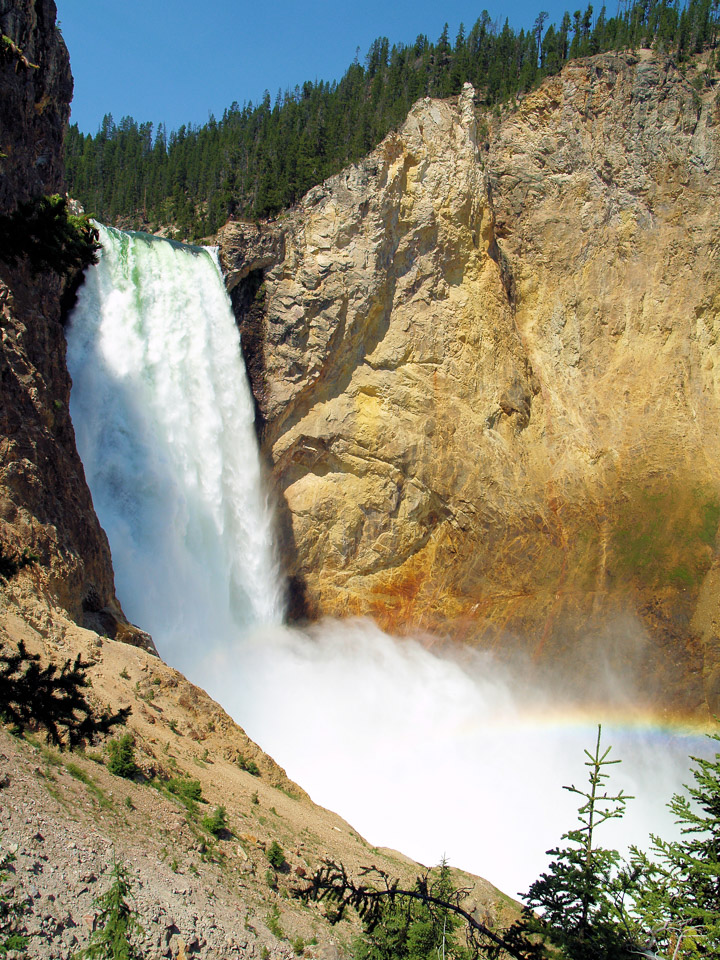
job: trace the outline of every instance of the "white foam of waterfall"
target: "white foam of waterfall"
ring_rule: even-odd
[[[161,651],[170,659],[182,659],[184,650],[218,642],[250,624],[281,621],[283,589],[273,549],[271,513],[266,503],[254,429],[254,410],[239,346],[239,336],[216,259],[209,251],[100,226],[103,249],[99,264],[88,271],[68,331],[68,365],[73,381],[71,411],[80,454],[98,515],[110,539],[118,594],[128,617],[156,636]]]

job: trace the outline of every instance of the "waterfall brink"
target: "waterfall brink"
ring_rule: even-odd
[[[373,843],[391,846],[430,865],[447,853],[453,863],[490,879],[510,893],[526,889],[546,866],[545,854],[574,823],[575,799],[560,787],[585,780],[583,749],[595,742],[597,721],[623,763],[612,782],[635,797],[626,817],[602,828],[605,845],[646,844],[649,829],[667,838],[673,822],[664,804],[687,776],[687,753],[702,754],[703,745],[634,714],[632,679],[598,671],[596,704],[582,710],[564,705],[561,691],[529,688],[482,652],[456,649],[439,655],[412,640],[394,641],[369,622],[323,622],[303,631],[282,625],[283,588],[272,546],[272,519],[264,499],[253,424],[253,411],[235,325],[217,264],[209,251],[102,228],[101,263],[89,270],[68,330],[68,362],[73,381],[71,408],[78,444],[97,512],[111,543],[118,596],[128,617],[152,634],[162,656],[208,690],[317,802],[341,813]],[[632,642],[632,625],[618,621],[613,630],[625,644]]]
[[[192,648],[209,643],[217,645],[246,627],[282,621],[283,586],[273,548],[272,519],[264,494],[253,421],[253,405],[239,348],[239,336],[214,252],[100,226],[102,253],[98,266],[88,271],[68,332],[68,364],[73,381],[71,409],[79,449],[98,514],[111,543],[119,595],[129,618],[152,633],[162,655],[180,664]]]

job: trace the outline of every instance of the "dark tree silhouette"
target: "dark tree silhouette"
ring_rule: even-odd
[[[360,876],[369,878],[367,882],[357,881],[349,877],[343,865],[326,858],[305,885],[295,888],[294,896],[305,901],[326,901],[330,907],[325,913],[332,924],[339,922],[349,907],[359,915],[368,931],[372,931],[382,920],[387,904],[415,901],[423,905],[430,920],[442,930],[444,917],[449,913],[461,919],[465,925],[467,943],[471,958],[495,958],[508,955],[518,960],[530,960],[541,955],[541,948],[516,932],[512,942],[477,920],[462,904],[469,891],[463,889],[449,890],[443,876],[433,878],[429,871],[417,877],[413,887],[402,888],[398,879],[393,879],[384,871],[374,866],[361,869]]]
[[[16,211],[6,215],[0,215],[0,260],[11,265],[26,260],[34,273],[53,271],[61,276],[67,276],[97,262],[98,238],[97,230],[84,215],[73,215],[68,209],[67,198],[58,195],[37,197],[20,205]]]
[[[117,725],[125,723],[131,708],[124,708],[114,713],[105,710],[98,713],[88,701],[84,692],[90,683],[84,672],[91,664],[82,661],[79,654],[73,662],[69,660],[59,667],[53,663],[41,667],[39,655],[29,654],[21,640],[17,652],[0,651],[0,708],[6,720],[21,730],[39,726],[46,731],[52,743],[62,749],[91,743]]]

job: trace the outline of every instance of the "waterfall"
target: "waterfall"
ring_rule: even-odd
[[[272,517],[264,492],[253,421],[253,405],[239,346],[239,336],[214,251],[100,226],[102,252],[98,265],[87,272],[68,331],[68,365],[73,381],[71,409],[79,451],[100,520],[110,539],[119,597],[129,618],[152,634],[164,658],[182,664],[198,645],[216,646],[252,624],[281,622],[283,589],[273,548]]]
[[[489,655],[465,649],[439,655],[410,640],[395,642],[369,622],[324,622],[305,631],[282,626],[283,588],[272,543],[272,517],[265,498],[253,426],[253,407],[240,354],[238,334],[215,257],[210,251],[101,227],[103,249],[99,264],[89,269],[68,329],[68,363],[73,381],[71,411],[79,449],[96,509],[111,544],[118,596],[129,619],[151,633],[163,657],[206,688],[317,802],[345,816],[371,843],[391,846],[430,865],[447,853],[451,863],[490,879],[509,893],[525,890],[546,865],[545,854],[574,823],[575,801],[561,785],[584,782],[583,749],[595,743],[595,724],[601,719],[615,755],[625,761],[613,782],[635,797],[624,819],[608,825],[604,845],[646,844],[648,830],[668,837],[673,821],[664,804],[687,777],[687,754],[704,752],[703,741],[676,735],[631,712],[635,694],[628,678],[598,677],[597,702],[605,701],[606,709],[570,710],[553,690],[528,690],[497,666]]]

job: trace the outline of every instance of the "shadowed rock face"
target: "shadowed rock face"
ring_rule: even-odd
[[[63,148],[64,130],[69,117],[73,88],[68,53],[56,24],[56,7],[53,0],[0,0],[0,29],[4,37],[0,54],[0,73],[3,93],[0,102],[0,153],[5,154],[0,161],[0,213],[11,211],[20,203],[35,196],[60,192],[64,181]]]
[[[715,551],[720,499],[718,225],[720,110],[715,89],[699,96],[668,60],[646,53],[577,60],[498,120],[476,113],[468,87],[456,103],[423,100],[367,160],[314,189],[282,221],[259,229],[229,223],[219,238],[230,285],[242,292],[251,263],[264,269],[240,310],[239,323],[252,323],[252,380],[262,418],[264,445],[284,507],[286,551],[291,575],[302,585],[310,614],[369,614],[393,629],[428,628],[542,663],[563,664],[573,683],[590,692],[605,665],[632,671],[651,700],[660,689],[665,707],[696,710],[706,696],[716,710],[719,690]]]
[[[126,623],[114,594],[113,574],[108,543],[97,519],[78,454],[68,408],[71,382],[65,364],[65,341],[61,318],[62,281],[53,273],[34,274],[25,263],[12,268],[0,262],[0,446],[0,545],[4,555],[17,556],[27,550],[39,559],[6,589],[24,609],[24,589],[43,595],[50,604],[59,604],[77,621],[108,635],[152,648],[151,639]],[[12,212],[24,200],[64,191],[62,145],[73,87],[67,51],[56,25],[56,8],[52,0],[0,0],[0,27],[4,38],[0,56],[0,151],[5,155],[0,161],[0,213]],[[34,623],[38,616],[27,614]]]

